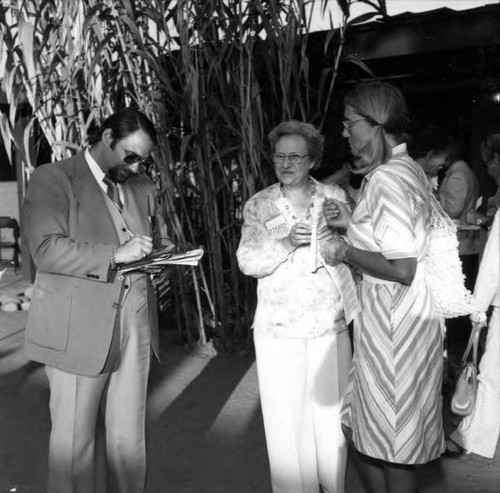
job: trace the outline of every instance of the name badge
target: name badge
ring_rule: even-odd
[[[283,215],[279,215],[267,221],[266,221],[265,225],[268,231],[270,232],[274,232],[285,226],[286,226],[287,223],[285,218]]]

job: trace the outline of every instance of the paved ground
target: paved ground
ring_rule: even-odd
[[[187,353],[183,347],[173,343],[169,333],[162,340],[164,360],[152,367],[149,395],[148,443],[149,457],[148,493],[270,493],[269,475],[257,387],[257,378],[252,355],[205,358]],[[25,360],[21,352],[26,312],[19,311],[10,313],[0,312],[0,492],[44,493],[47,448],[50,423],[48,412],[48,388],[43,368]],[[444,458],[420,469],[419,478],[422,493],[495,493],[500,491],[500,449],[493,461],[473,455],[464,455],[456,459]],[[0,284],[0,297],[20,293],[26,288],[11,272]],[[348,473],[348,493],[363,493],[352,466]]]

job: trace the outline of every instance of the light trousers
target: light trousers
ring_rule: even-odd
[[[473,413],[462,420],[459,426],[452,434],[452,438],[469,451],[490,459],[494,457],[500,435],[500,307],[494,307],[488,329],[486,348],[479,365],[478,384],[475,407]]]
[[[146,464],[145,430],[147,382],[150,364],[150,335],[147,319],[147,307],[144,303],[144,297],[135,296],[130,292],[120,311],[120,357],[113,372],[90,377],[67,373],[52,367],[46,367],[50,388],[50,411],[52,423],[49,447],[49,468],[48,493],[97,493],[95,462],[96,421],[101,403],[105,413],[106,447],[108,471],[117,493],[143,493],[145,488]]]
[[[273,493],[318,493],[320,484],[329,493],[343,493],[344,489],[347,448],[346,440],[342,432],[340,418],[341,402],[351,364],[351,348],[348,331],[337,334],[330,334],[315,338],[294,339],[272,338],[255,333],[254,339],[262,410],[270,468]]]

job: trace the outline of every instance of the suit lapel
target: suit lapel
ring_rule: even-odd
[[[68,166],[68,176],[72,184],[76,203],[76,226],[77,228],[76,235],[86,241],[92,241],[103,243],[118,244],[119,242],[115,227],[107,206],[105,197],[102,190],[96,181],[88,165],[82,152],[77,155],[71,162],[71,166]]]

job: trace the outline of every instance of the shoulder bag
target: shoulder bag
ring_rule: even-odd
[[[454,392],[451,401],[451,411],[456,415],[464,417],[469,415],[473,412],[476,400],[477,386],[477,356],[479,336],[483,325],[474,323],[473,324],[470,337],[461,362],[461,366],[456,379]],[[468,360],[472,351],[472,361]]]
[[[445,318],[452,318],[472,313],[476,309],[472,294],[465,286],[461,263],[458,252],[457,228],[431,192],[430,197],[430,231],[428,247],[424,261],[425,267],[425,275],[433,297],[439,315]]]

